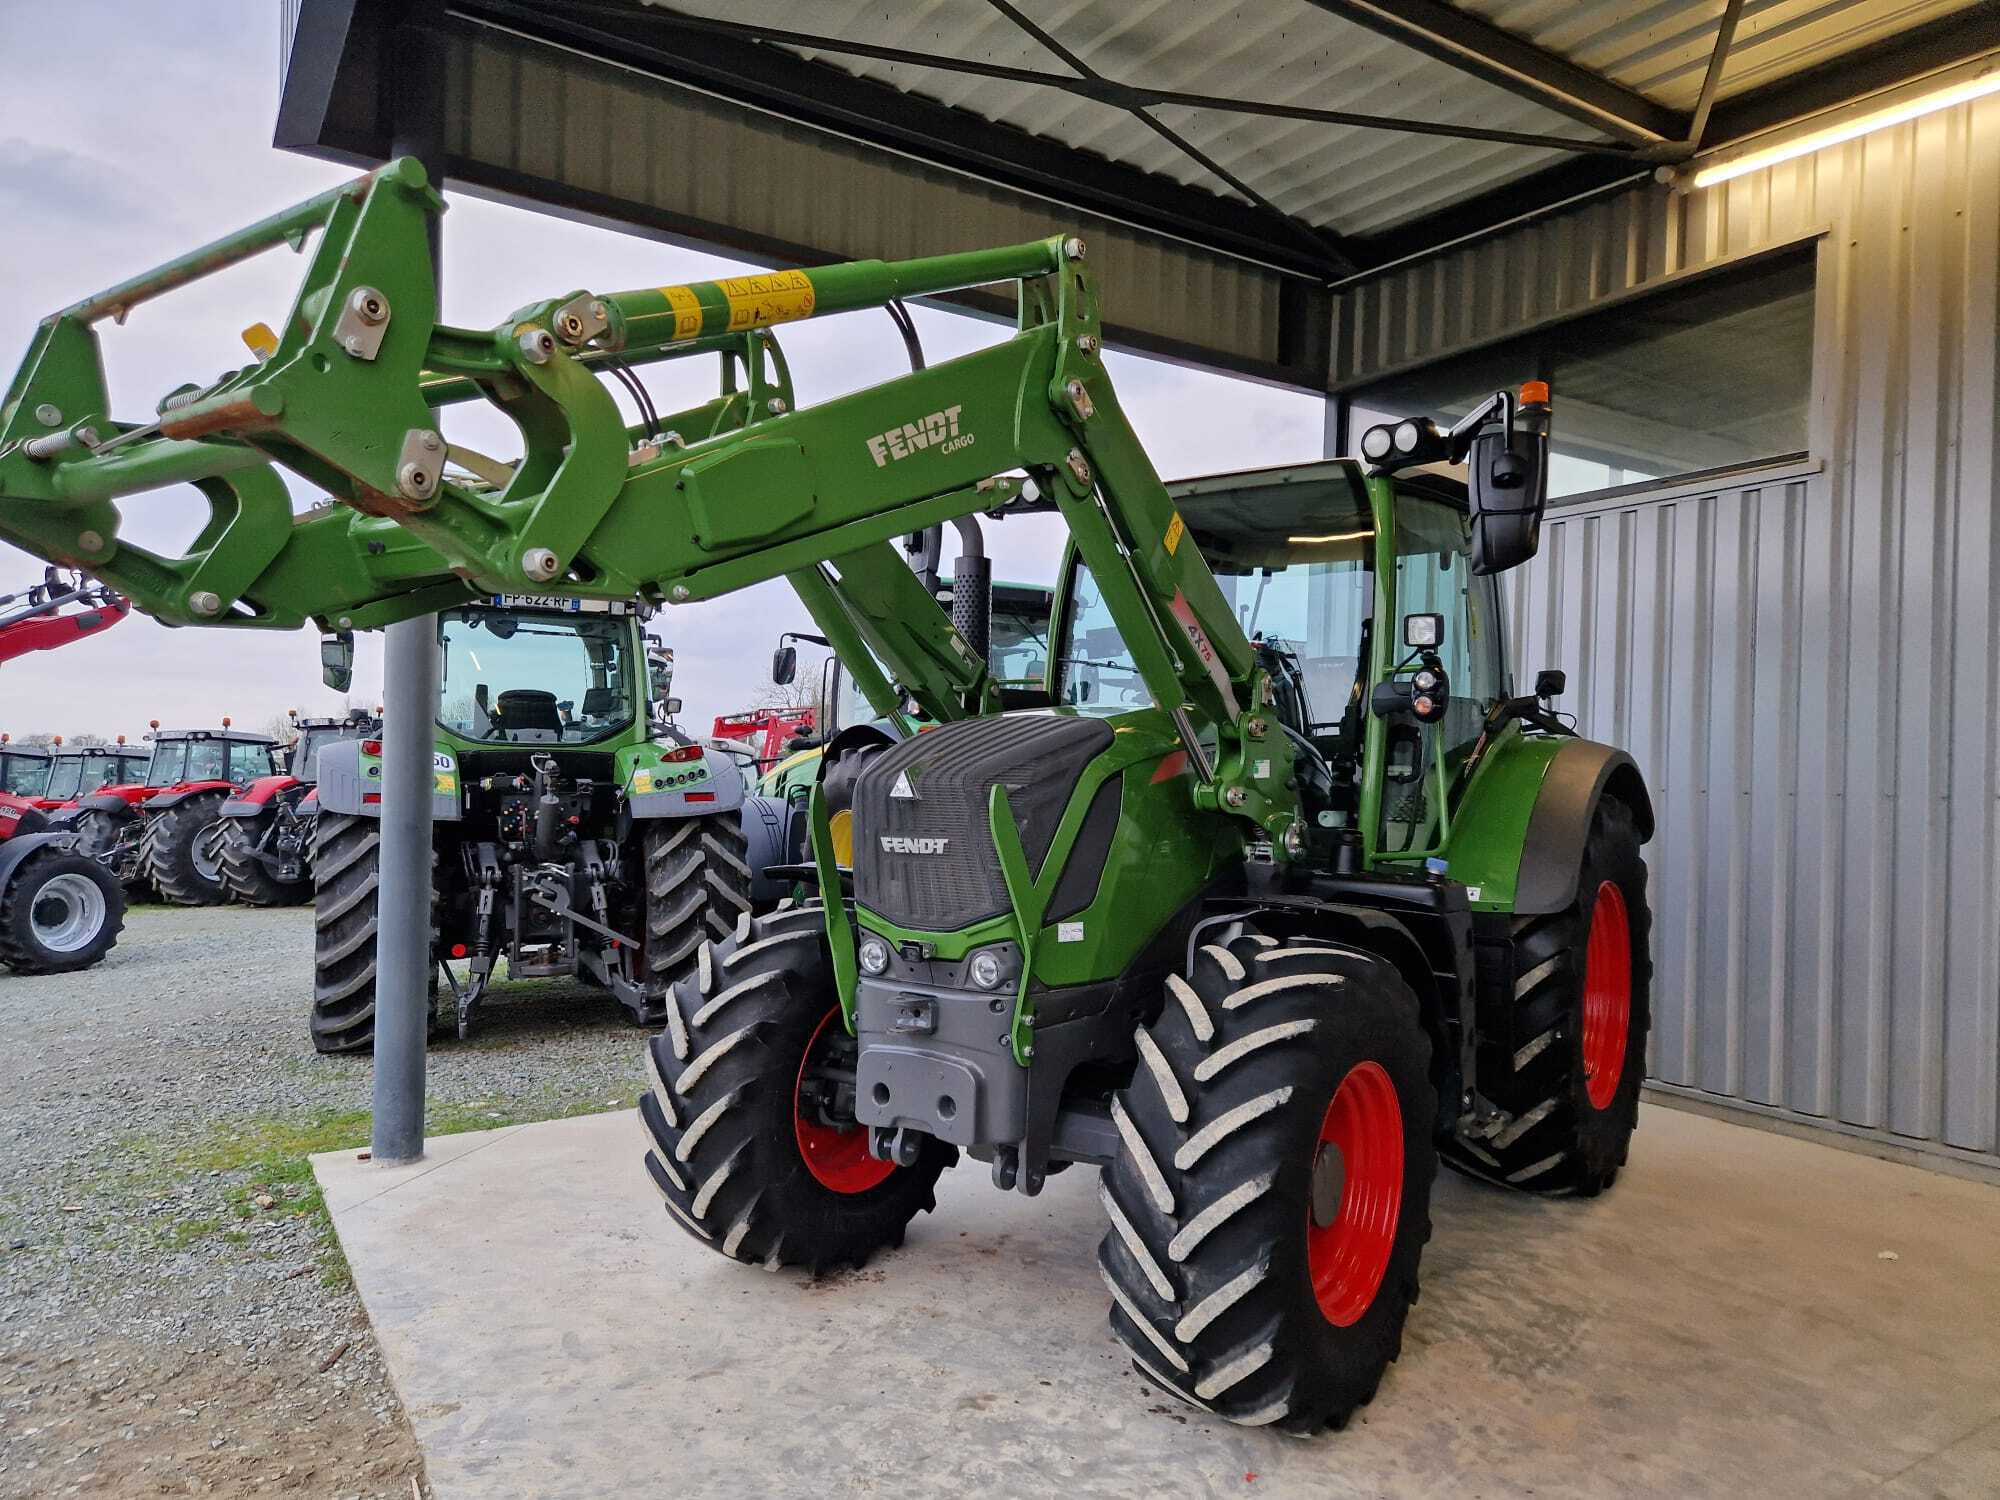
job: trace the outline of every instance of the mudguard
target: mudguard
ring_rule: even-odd
[[[771,866],[797,863],[802,857],[796,848],[790,830],[796,814],[783,799],[751,794],[742,802],[742,828],[746,841],[746,861],[752,873],[751,898],[760,911],[772,906],[792,891],[791,882],[768,879],[765,873]]]
[[[302,784],[299,779],[288,775],[272,775],[256,779],[235,796],[226,800],[221,810],[221,817],[254,817],[259,815],[280,795]]]
[[[381,816],[382,758],[364,753],[361,739],[343,739],[327,745],[320,751],[316,788],[317,810],[341,814],[375,817]],[[445,748],[433,749],[433,783],[432,814],[434,822],[457,822],[462,814],[457,758]]]
[[[704,747],[701,762],[647,762],[644,756],[648,747],[637,747],[641,758],[624,779],[627,809],[633,821],[707,816],[735,810],[743,805],[747,791],[745,779],[735,762],[719,752]]]
[[[1626,751],[1583,739],[1569,739],[1554,755],[1542,780],[1526,830],[1515,891],[1514,912],[1527,916],[1560,911],[1574,902],[1586,839],[1599,802],[1610,795],[1630,807],[1642,842],[1651,840],[1655,826],[1654,810],[1638,766]]]
[[[106,812],[115,817],[136,817],[138,807],[151,799],[126,797],[115,792],[101,791],[81,799],[75,806],[74,812],[78,813],[90,811]]]
[[[207,780],[198,782],[180,784],[147,800],[143,805],[147,812],[163,811],[176,805],[190,796],[221,790],[233,793],[237,790],[234,784],[226,780]]]
[[[37,832],[8,838],[0,844],[0,887],[4,887],[20,864],[30,855],[41,849],[52,847],[70,847],[71,835],[58,832]]]

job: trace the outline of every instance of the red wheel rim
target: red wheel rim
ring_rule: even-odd
[[[867,1129],[858,1123],[848,1128],[837,1128],[807,1117],[802,1105],[803,1081],[821,1047],[827,1028],[838,1020],[841,1013],[837,1006],[817,1026],[804,1052],[794,1094],[795,1134],[803,1160],[814,1179],[833,1192],[850,1195],[864,1193],[881,1184],[895,1171],[895,1165],[869,1155]]]
[[[1327,1172],[1341,1171],[1337,1209],[1327,1202],[1308,1209],[1307,1239],[1308,1265],[1319,1307],[1329,1323],[1344,1328],[1357,1322],[1373,1303],[1389,1263],[1399,1220],[1404,1176],[1404,1141],[1400,1106],[1393,1080],[1377,1062],[1364,1061],[1351,1068],[1336,1090],[1323,1117],[1315,1149],[1312,1180],[1316,1192],[1324,1190]]]
[[[1607,880],[1598,887],[1587,942],[1582,1021],[1582,1056],[1588,1100],[1595,1110],[1606,1110],[1616,1097],[1622,1079],[1630,1027],[1632,970],[1630,928],[1626,904],[1620,886]]]

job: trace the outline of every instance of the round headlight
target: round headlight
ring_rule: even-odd
[[[1003,975],[1001,960],[992,951],[981,951],[973,955],[969,967],[969,974],[973,983],[980,988],[993,989],[1001,983]]]
[[[1379,426],[1366,431],[1361,440],[1361,448],[1363,456],[1371,460],[1378,461],[1387,457],[1391,450],[1391,429],[1386,426]]]
[[[861,970],[871,976],[880,976],[888,970],[891,955],[888,943],[878,935],[868,935],[861,940],[858,950],[858,959]]]

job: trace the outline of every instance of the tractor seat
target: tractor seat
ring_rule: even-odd
[[[500,693],[495,701],[492,717],[499,727],[511,737],[532,733],[552,733],[559,737],[563,727],[554,692],[536,689],[510,689]]]

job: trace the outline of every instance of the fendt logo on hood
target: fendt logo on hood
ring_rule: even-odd
[[[946,837],[927,837],[880,835],[880,843],[885,853],[934,856],[945,854],[950,840]]]
[[[867,445],[876,466],[883,467],[893,461],[905,459],[915,452],[934,447],[946,452],[954,452],[973,445],[974,435],[960,433],[960,414],[963,406],[955,404],[927,415],[914,422],[905,423],[867,439]]]

